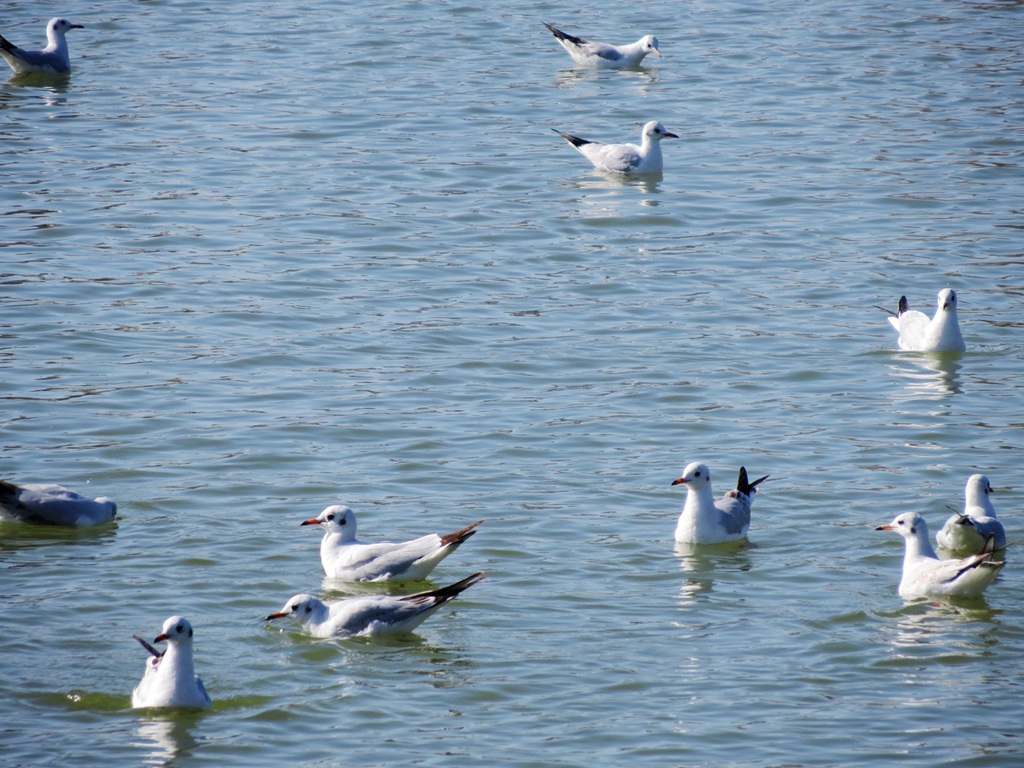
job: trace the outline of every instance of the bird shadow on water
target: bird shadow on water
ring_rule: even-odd
[[[53,545],[93,545],[113,538],[117,532],[117,519],[100,525],[83,527],[32,524],[28,523],[0,521],[0,553],[6,550],[29,549]]]

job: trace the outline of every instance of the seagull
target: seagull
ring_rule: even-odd
[[[132,708],[147,708],[170,707],[209,709],[212,702],[201,680],[194,672],[192,643],[193,631],[191,624],[184,617],[172,616],[164,622],[161,634],[154,639],[153,643],[168,642],[167,650],[162,653],[137,635],[132,635],[153,656],[147,660],[144,676],[132,692]]]
[[[639,66],[645,57],[652,52],[661,57],[657,38],[651,35],[646,35],[636,42],[628,45],[618,46],[590,41],[586,39],[570,35],[545,22],[544,26],[550,31],[578,65],[601,68],[626,68]]]
[[[31,484],[19,485],[0,479],[0,520],[16,521],[78,527],[90,526],[111,521],[115,518],[117,510],[116,502],[107,497],[99,497],[94,500],[55,484]]]
[[[988,496],[994,492],[988,478],[981,474],[974,474],[969,477],[965,489],[965,507],[963,513],[954,513],[947,521],[936,537],[939,547],[958,557],[981,553],[989,536],[993,536],[996,550],[1006,548],[1006,535],[1002,524],[996,517],[996,511]]]
[[[46,28],[48,43],[46,47],[38,51],[28,51],[14,45],[0,35],[0,53],[12,69],[16,75],[31,73],[64,74],[69,73],[71,68],[68,45],[64,34],[70,30],[85,28],[79,24],[74,24],[63,18],[50,19]]]
[[[899,586],[899,594],[904,597],[921,596],[934,596],[979,597],[995,579],[1004,562],[992,560],[996,552],[995,537],[990,534],[981,552],[962,559],[939,560],[929,541],[926,523],[918,513],[909,512],[898,515],[891,523],[878,526],[875,530],[894,530],[906,539],[906,545],[902,576]]]
[[[598,170],[615,173],[661,173],[663,168],[663,159],[660,141],[666,138],[679,138],[678,135],[667,131],[659,121],[649,121],[644,126],[642,132],[642,142],[640,146],[631,143],[621,144],[606,144],[596,141],[583,139],[558,130],[552,129],[561,136],[592,162]]]
[[[959,327],[957,312],[957,296],[954,290],[946,288],[939,292],[936,313],[930,320],[924,313],[910,309],[905,295],[900,297],[898,307],[898,312],[894,317],[891,313],[888,319],[899,334],[898,344],[901,350],[927,352],[962,352],[967,349]]]
[[[675,531],[675,541],[685,544],[715,544],[745,540],[749,526],[752,501],[758,485],[767,479],[767,475],[749,483],[745,466],[740,468],[736,490],[727,492],[721,499],[714,500],[709,469],[704,463],[694,462],[686,466],[681,476],[672,482],[673,486],[681,484],[687,485],[687,497]]]
[[[397,543],[385,542],[369,543],[356,540],[356,521],[354,511],[345,504],[328,506],[318,517],[303,521],[300,525],[320,525],[325,532],[320,545],[321,561],[327,576],[352,581],[383,581],[393,579],[421,581],[444,559],[475,533],[474,529],[485,521],[480,520],[452,533],[444,535],[431,534],[409,541]]]
[[[299,594],[290,598],[281,610],[267,616],[267,621],[290,616],[299,622],[311,635],[321,638],[358,635],[378,637],[399,635],[411,632],[445,603],[485,577],[484,572],[478,572],[451,585],[406,596],[380,595],[349,598],[328,605],[308,594]]]

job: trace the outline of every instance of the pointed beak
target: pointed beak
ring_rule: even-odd
[[[75,28],[81,29],[85,29],[84,25],[78,24],[71,24],[69,28],[72,29],[77,29]]]
[[[167,641],[170,637],[166,634],[159,634],[153,641],[153,643],[157,643]]]
[[[307,519],[299,524],[303,526],[308,525],[319,525],[321,521],[315,518],[311,519]]]
[[[894,530],[892,525],[890,524],[884,524],[882,525],[878,526],[874,529],[877,531],[886,530]]]
[[[671,486],[673,486],[681,484],[685,484],[685,482],[686,482],[684,478],[680,477],[672,481]]]
[[[286,616],[287,614],[280,612],[276,612],[267,616],[265,620],[268,620],[266,621],[282,618]]]
[[[670,132],[665,132],[667,133],[663,134],[663,138],[680,138],[678,135]]]

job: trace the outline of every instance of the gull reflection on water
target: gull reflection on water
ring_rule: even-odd
[[[958,394],[962,391],[959,371],[962,367],[959,353],[916,353],[912,355],[902,356],[890,367],[906,385],[906,393],[918,396],[923,395],[940,398],[953,394]]]
[[[712,575],[715,570],[727,565],[729,571],[745,571],[751,568],[748,549],[749,545],[745,542],[714,545],[690,545],[676,542],[675,553],[680,559],[680,568],[687,576],[680,585],[679,598],[680,607],[689,608],[702,596],[714,590],[714,579]]]
[[[192,734],[193,729],[202,713],[181,711],[163,716],[154,716],[138,721],[138,741],[136,745],[148,751],[143,764],[150,766],[168,766],[177,763],[179,759],[191,756],[199,744]]]

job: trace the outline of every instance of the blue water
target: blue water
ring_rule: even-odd
[[[0,757],[5,765],[716,766],[841,765],[1002,766],[1020,763],[1024,586],[1014,555],[983,601],[904,601],[897,594],[903,542],[873,528],[912,508],[937,531],[974,471],[988,474],[1011,542],[1021,539],[1022,198],[1024,13],[1017,3],[767,3],[419,4],[87,2],[60,11],[87,29],[72,32],[70,80],[0,83],[0,398],[0,477],[55,482],[119,501],[117,524],[80,533],[0,525]],[[261,620],[298,591],[340,598],[347,588],[322,580],[317,534],[297,524],[338,501],[355,507],[365,539],[403,539],[487,518],[479,533],[434,573],[438,585],[484,569],[489,576],[401,642],[317,641]],[[678,552],[671,536],[684,496],[669,484],[691,460],[707,462],[719,493],[732,486],[738,466],[773,477],[756,497],[749,547]],[[215,701],[210,713],[137,714],[128,707],[146,656],[130,635],[152,638],[175,612],[196,626],[196,665]],[[956,288],[968,353],[952,359],[902,353],[878,304],[894,308],[901,294],[930,314],[940,288]],[[650,118],[683,137],[665,142],[665,178],[627,181],[601,176],[550,128],[604,141],[635,141]],[[540,22],[619,43],[657,34],[665,57],[638,71],[577,71]],[[0,31],[17,44],[38,45],[49,11],[11,4]]]

